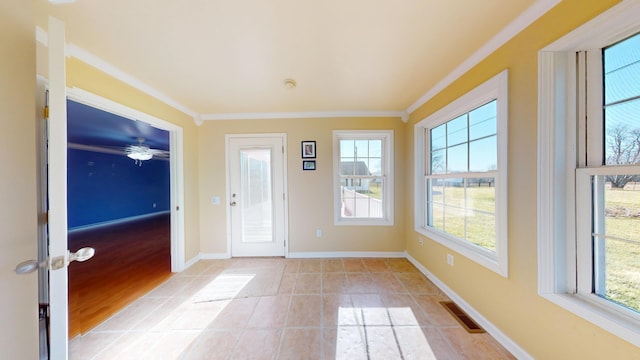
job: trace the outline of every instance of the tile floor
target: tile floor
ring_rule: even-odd
[[[406,259],[356,258],[346,259],[321,259],[237,258],[237,259],[200,261],[182,273],[176,275],[85,335],[72,339],[69,344],[70,359],[366,359],[514,359],[512,355],[488,334],[468,334],[438,302],[449,299]]]

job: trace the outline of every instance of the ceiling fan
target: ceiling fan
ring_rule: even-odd
[[[130,145],[126,146],[124,150],[127,157],[128,157],[134,160],[136,164],[141,165],[143,161],[151,160],[154,156],[162,158],[169,158],[169,151],[154,149],[150,148],[148,145],[144,144],[145,139],[139,136],[138,140],[138,144]]]

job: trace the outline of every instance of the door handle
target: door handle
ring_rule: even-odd
[[[232,201],[230,202],[230,206],[236,206],[237,204],[235,200],[236,195],[234,192],[232,195]]]
[[[45,268],[49,270],[57,270],[66,267],[73,261],[83,262],[93,257],[95,253],[95,249],[90,247],[84,247],[73,253],[67,250],[67,253],[63,256],[51,257],[39,262],[35,260],[29,260],[19,263],[14,270],[18,274],[26,274],[34,272],[39,268]]]

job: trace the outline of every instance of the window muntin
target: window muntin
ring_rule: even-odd
[[[601,124],[589,128],[591,132],[601,131],[586,138],[587,159],[596,159],[589,164],[604,164],[603,167],[586,167],[578,170],[578,182],[588,182],[576,189],[579,204],[588,199],[586,205],[591,211],[578,217],[578,227],[591,226],[590,232],[581,229],[578,233],[578,247],[585,249],[578,252],[578,293],[586,296],[595,295],[610,302],[613,308],[620,306],[633,311],[640,317],[640,175],[640,95],[640,82],[640,33],[602,50],[591,50],[599,55],[586,59],[602,59],[602,77],[599,83],[604,85],[602,93],[603,110],[595,114],[587,114],[587,118],[596,118]],[[588,72],[584,86],[599,75]],[[588,144],[594,141],[602,145],[601,150]],[[587,102],[598,102],[598,98],[587,98]]]
[[[464,114],[426,131],[432,140],[430,155],[432,173],[425,177],[427,186],[427,225],[492,252],[496,252],[495,201],[495,177],[497,173],[497,100],[494,99]],[[457,177],[442,177],[443,169],[445,174],[455,174]]]
[[[606,132],[603,125],[604,103],[612,109],[613,98],[628,98],[628,96],[604,96],[603,77],[606,70],[602,66],[602,51],[588,51],[588,61],[576,60],[576,54],[585,49],[601,49],[611,45],[611,39],[623,39],[639,32],[640,3],[632,1],[624,1],[599,16],[539,51],[538,130],[538,263],[539,294],[553,303],[635,345],[640,347],[640,319],[636,312],[597,295],[593,286],[602,279],[593,280],[593,233],[601,234],[602,215],[592,223],[592,206],[598,209],[606,202],[605,186],[599,185],[592,186],[592,182],[605,182],[606,177],[640,174],[637,165],[615,165],[606,163]],[[586,84],[582,74],[596,75]]]
[[[605,153],[604,164],[609,165],[619,165],[640,163],[640,33],[624,40],[603,50],[604,96],[604,119]],[[619,178],[613,183],[619,187],[625,181],[631,181],[626,177]]]
[[[507,127],[507,96],[508,74],[506,70],[416,124],[416,191],[417,195],[415,213],[416,231],[446,246],[504,276],[508,276],[507,225],[506,141]]]
[[[334,145],[338,154],[335,158],[336,188],[336,223],[377,224],[392,225],[393,221],[391,191],[391,144],[392,131],[365,131],[361,132],[349,131],[334,131]]]

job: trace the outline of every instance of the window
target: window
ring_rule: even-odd
[[[444,108],[416,124],[416,183],[420,201],[416,201],[416,230],[440,243],[507,277],[506,200],[506,137],[507,115],[507,71],[504,71]]]
[[[393,225],[393,198],[392,143],[393,131],[333,131],[334,153],[335,219],[336,224],[381,225]]]
[[[640,216],[640,165],[640,24],[636,21],[640,15],[640,3],[624,2],[541,51],[539,66],[539,138],[538,142],[539,164],[538,236],[539,252],[539,293],[549,300],[640,347]]]

